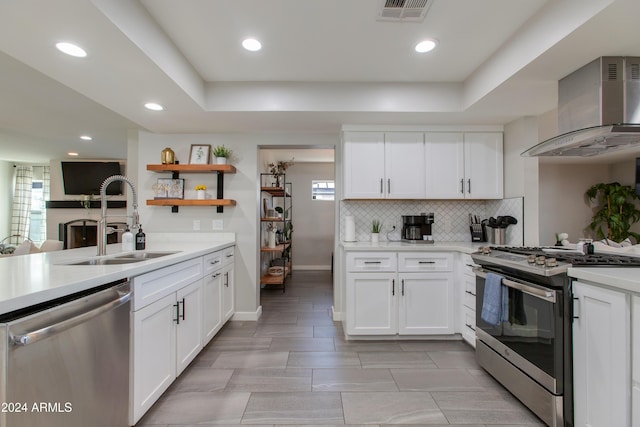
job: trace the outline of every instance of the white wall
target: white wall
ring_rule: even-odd
[[[528,117],[507,124],[504,129],[504,198],[524,197],[524,245],[538,245],[539,233],[539,198],[538,189],[539,183],[538,158],[526,158],[521,156],[522,152],[538,143],[538,118]]]
[[[296,163],[287,170],[287,180],[292,182],[293,192],[293,219],[294,231],[292,235],[293,242],[293,269],[329,269],[331,265],[331,257],[334,247],[334,219],[335,201],[312,200],[311,195],[312,180],[325,179],[334,180],[334,163]]]
[[[0,189],[4,189],[0,193],[0,240],[10,235],[11,211],[14,183],[14,162],[0,161]]]
[[[141,202],[140,215],[145,231],[193,233],[193,220],[200,220],[201,231],[212,232],[212,219],[224,219],[224,232],[235,232],[237,241],[235,262],[236,298],[236,312],[255,313],[259,306],[259,289],[258,282],[259,266],[258,237],[259,215],[259,174],[264,166],[257,160],[260,146],[310,146],[335,147],[341,138],[337,134],[155,134],[140,132],[137,144],[138,191]],[[224,182],[225,198],[236,200],[237,206],[225,208],[223,213],[217,213],[215,207],[180,207],[179,213],[172,213],[170,207],[145,206],[144,200],[153,198],[152,186],[157,179],[169,175],[146,171],[146,164],[159,164],[161,151],[166,147],[171,147],[176,154],[177,161],[187,163],[191,144],[225,145],[233,150],[233,163],[237,170],[236,174],[225,175]],[[214,174],[184,174],[180,177],[185,179],[186,198],[194,197],[194,187],[198,184],[206,184],[209,188],[208,192],[215,188],[216,179]],[[133,162],[130,155],[129,162]]]

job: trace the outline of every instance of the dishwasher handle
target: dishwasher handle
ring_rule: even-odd
[[[17,335],[10,334],[9,339],[10,343],[17,346],[25,346],[47,338],[51,336],[69,329],[80,324],[129,302],[132,296],[132,291],[125,292],[118,291],[118,297],[94,309],[37,330]]]

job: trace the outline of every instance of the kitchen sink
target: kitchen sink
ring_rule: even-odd
[[[135,263],[157,258],[178,253],[178,251],[172,252],[148,252],[134,252],[108,258],[100,257],[93,258],[82,261],[69,263],[65,265],[114,265]]]
[[[133,252],[126,254],[117,256],[113,259],[130,260],[143,260],[152,259],[165,256],[174,254],[180,251],[168,252],[149,252],[143,251],[145,252]]]

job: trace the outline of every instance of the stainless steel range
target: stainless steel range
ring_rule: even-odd
[[[549,426],[573,427],[572,350],[572,297],[571,282],[566,272],[570,266],[610,267],[640,267],[640,258],[605,254],[585,254],[553,247],[486,247],[471,255],[475,263],[481,266],[475,269],[477,293],[476,328],[476,356],[479,364],[528,407]],[[500,282],[500,317],[491,316],[488,309],[495,306],[496,293],[485,293],[485,288],[490,288]]]

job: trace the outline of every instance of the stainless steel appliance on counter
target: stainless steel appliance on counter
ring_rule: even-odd
[[[4,427],[43,427],[128,426],[129,378],[130,284],[124,280],[88,291],[0,316],[0,401],[5,406],[0,413],[0,425]]]
[[[420,215],[402,215],[403,225],[401,233],[403,242],[418,243],[434,243],[432,232],[432,225],[434,221],[434,213],[424,213]]]
[[[585,254],[555,248],[521,247],[486,247],[471,255],[474,262],[481,267],[476,268],[476,357],[479,364],[548,425],[556,427],[573,427],[572,324],[572,291],[567,269],[572,266],[591,266],[640,267],[640,258],[605,254]],[[487,276],[491,273],[497,275],[505,293],[508,310],[495,325],[482,314]]]

